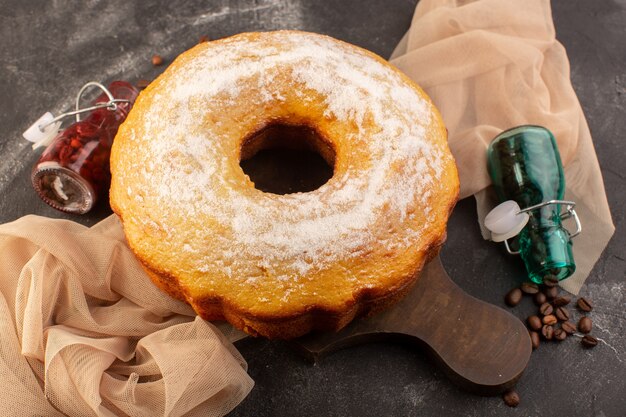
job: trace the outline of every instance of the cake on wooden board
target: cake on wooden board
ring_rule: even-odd
[[[426,94],[404,74],[370,51],[321,35],[295,31],[248,33],[198,45],[178,57],[169,68],[142,92],[114,140],[111,160],[112,182],[110,202],[123,224],[128,243],[156,285],[174,297],[187,302],[206,320],[226,320],[250,334],[276,338],[293,338],[314,330],[338,330],[357,316],[385,308],[404,295],[416,281],[423,266],[438,251],[445,238],[447,220],[458,196],[459,180],[441,116]],[[333,167],[333,175],[325,184],[313,191],[280,195],[258,190],[239,164],[263,149],[277,146],[314,149]],[[274,131],[294,128],[309,132],[298,139],[295,135],[276,135]]]

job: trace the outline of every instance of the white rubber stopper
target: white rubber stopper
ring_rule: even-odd
[[[497,242],[501,242],[517,235],[527,223],[529,219],[528,213],[519,213],[520,209],[519,205],[514,200],[509,200],[500,204],[490,211],[486,217],[484,223],[486,228],[491,231],[492,237],[492,241]]]
[[[23,133],[23,137],[27,140],[34,143],[33,148],[49,144],[57,134],[61,123],[60,121],[50,124],[42,129],[40,126],[50,123],[54,118],[53,113],[47,112],[42,116],[25,131]]]

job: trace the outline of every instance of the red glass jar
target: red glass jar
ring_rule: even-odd
[[[107,88],[114,98],[128,100],[128,102],[116,102],[114,111],[105,107],[94,110],[83,120],[74,123],[59,134],[45,150],[33,169],[31,177],[34,188],[42,199],[53,208],[66,212],[83,214],[89,211],[98,199],[103,197],[108,191],[111,179],[109,162],[112,143],[119,127],[128,114],[139,92],[135,87],[125,81],[114,81]],[[93,104],[108,103],[110,98],[103,92]]]

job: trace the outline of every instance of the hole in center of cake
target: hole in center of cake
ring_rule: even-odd
[[[275,194],[287,194],[301,192],[309,192],[318,189],[332,177],[334,172],[335,152],[329,142],[325,139],[314,129],[308,126],[280,124],[272,124],[250,135],[243,143],[241,150],[241,157],[240,166],[258,190]]]

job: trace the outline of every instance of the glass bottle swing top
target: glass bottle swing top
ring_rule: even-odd
[[[33,150],[41,146],[47,146],[54,138],[58,133],[61,124],[61,120],[55,120],[54,114],[47,112],[42,116],[23,133],[23,137],[27,140],[33,143]]]
[[[519,206],[514,200],[507,200],[497,206],[489,212],[484,221],[484,225],[491,233],[491,240],[495,242],[504,242],[518,235],[528,222],[530,218],[528,212],[539,209],[545,206],[553,204],[566,205],[566,212],[559,215],[562,221],[573,216],[576,223],[576,231],[570,234],[570,238],[577,236],[582,230],[582,226],[575,210],[575,202],[564,200],[552,200],[529,207],[521,210]],[[514,255],[520,252],[512,252],[509,248],[507,243],[507,250]]]
[[[485,219],[485,227],[491,231],[493,241],[504,242],[509,253],[521,255],[531,280],[540,284],[545,276],[553,276],[560,280],[569,277],[575,270],[571,239],[580,233],[581,225],[574,208],[575,202],[563,200],[565,181],[563,169],[555,139],[549,130],[539,126],[526,125],[513,128],[499,134],[490,144],[488,150],[488,169],[499,199],[502,203],[491,211]],[[577,230],[572,234],[562,226],[562,220],[573,216]],[[516,236],[520,251],[511,251],[507,240]],[[566,207],[565,212],[561,213],[561,205]]]
[[[508,200],[497,206],[489,212],[484,221],[485,227],[491,231],[491,240],[495,242],[502,242],[519,234],[523,228],[528,223],[529,217],[528,213],[522,212],[516,201]]]
[[[108,89],[98,82],[93,81],[85,84],[78,93],[76,99],[76,106],[74,111],[63,113],[56,117],[50,112],[45,113],[30,126],[27,130],[23,132],[23,137],[27,140],[33,143],[33,149],[43,146],[49,145],[59,132],[60,127],[63,119],[70,116],[76,116],[76,122],[80,122],[80,115],[84,113],[90,112],[101,108],[105,108],[111,111],[116,111],[118,103],[129,103],[131,100],[125,99],[115,98]],[[105,102],[96,103],[90,107],[80,108],[80,102],[82,95],[88,88],[94,86],[100,88],[106,95],[109,100]]]

